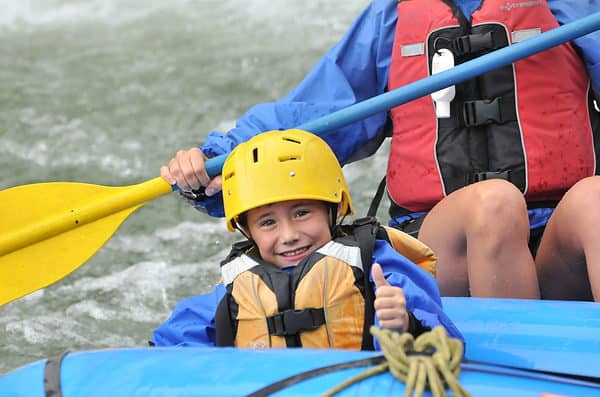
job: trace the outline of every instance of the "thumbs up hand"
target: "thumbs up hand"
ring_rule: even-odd
[[[409,318],[406,306],[406,300],[402,289],[398,287],[390,285],[384,276],[382,268],[377,262],[372,265],[372,277],[376,287],[374,307],[381,328],[394,330],[401,333],[406,331],[409,326]]]

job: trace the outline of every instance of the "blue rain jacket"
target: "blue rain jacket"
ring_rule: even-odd
[[[432,328],[439,325],[443,325],[449,335],[463,340],[462,336],[457,328],[443,311],[439,290],[436,281],[433,277],[400,254],[387,242],[377,239],[373,255],[373,260],[381,265],[386,279],[392,285],[402,288],[406,298],[406,306],[423,325]],[[170,317],[154,331],[152,339],[156,346],[215,346],[216,341],[215,320],[215,315],[218,304],[226,292],[224,285],[220,283],[215,289],[208,293],[183,299],[176,306]],[[374,323],[378,325],[377,316]],[[378,348],[377,340],[374,345]],[[374,284],[370,276],[374,290]]]

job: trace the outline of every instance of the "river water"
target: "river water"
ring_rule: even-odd
[[[312,0],[308,3],[285,0],[0,0],[0,189],[45,181],[73,181],[120,186],[138,183],[159,176],[159,166],[167,162],[177,149],[199,145],[210,130],[231,128],[235,119],[253,104],[275,100],[292,88],[316,61],[339,38],[368,1]],[[196,211],[172,194],[149,203],[130,216],[103,248],[82,267],[56,284],[0,308],[0,375],[22,365],[67,351],[146,345],[153,329],[168,316],[178,299],[208,291],[218,279],[218,263],[238,236],[227,232],[221,220],[211,218]],[[364,215],[386,164],[385,149],[372,158],[344,168],[358,213]]]

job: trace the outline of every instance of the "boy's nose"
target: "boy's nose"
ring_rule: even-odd
[[[283,222],[281,226],[280,232],[280,236],[281,240],[284,244],[289,244],[294,242],[298,240],[299,233],[298,232],[296,228],[289,222]]]

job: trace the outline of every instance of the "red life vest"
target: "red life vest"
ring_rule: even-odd
[[[456,86],[456,95],[450,106],[450,118],[437,118],[432,97],[426,96],[392,109],[393,133],[387,175],[388,191],[395,204],[411,211],[425,211],[430,209],[446,195],[470,183],[493,178],[502,178],[512,181],[525,195],[528,202],[559,200],[567,189],[580,179],[597,173],[596,151],[592,125],[597,126],[599,121],[590,118],[590,83],[584,64],[571,45],[567,43],[499,68]],[[447,48],[453,53],[456,65],[531,36],[557,27],[558,23],[544,0],[526,0],[511,2],[504,0],[484,0],[469,22],[458,8],[440,0],[400,0],[398,4],[398,19],[392,54],[388,88],[392,90],[431,75],[432,56],[438,49]]]

